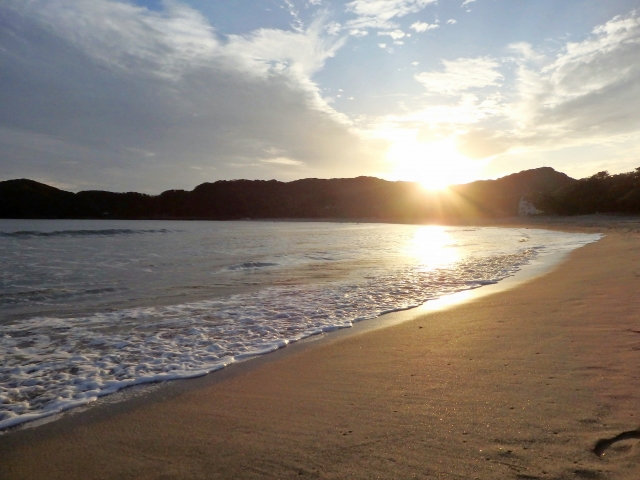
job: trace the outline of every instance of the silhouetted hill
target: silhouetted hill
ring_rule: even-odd
[[[427,192],[418,184],[410,182],[392,182],[371,177],[362,177],[342,179],[304,179],[291,182],[248,180],[220,181],[198,185],[193,191],[171,190],[152,196],[133,192],[117,193],[102,191],[84,191],[74,194],[26,179],[0,182],[0,218],[107,218],[130,219],[203,219],[230,220],[234,219],[307,218],[373,219],[395,221],[417,221],[433,219],[491,218],[516,215],[520,197],[547,198],[560,189],[569,187],[577,182],[564,174],[547,167],[517,173],[496,180],[480,181],[451,187],[447,193]]]
[[[454,198],[449,204],[450,208],[456,209],[445,216],[464,217],[482,217],[489,218],[515,216],[518,214],[518,207],[519,201],[523,196],[536,204],[540,197],[554,192],[575,182],[572,178],[549,167],[542,167],[509,175],[496,180],[477,181],[468,184],[453,186],[450,190],[457,194],[458,198]]]
[[[545,195],[539,196],[538,203],[541,209],[561,215],[574,215],[602,213],[640,214],[640,166],[632,172],[611,175],[605,171],[600,172],[590,177],[573,182]]]
[[[50,218],[73,217],[73,206],[77,195],[38,182],[26,179],[18,179],[0,182],[0,218]]]
[[[206,183],[196,187],[187,200],[188,210],[190,214],[200,217],[212,216],[216,218],[226,219],[247,217],[254,218],[384,218],[411,219],[421,216],[425,207],[423,203],[425,192],[418,185],[408,182],[391,182],[371,177],[359,177],[348,179],[306,179],[285,183],[273,180],[269,181],[255,181],[241,180]]]

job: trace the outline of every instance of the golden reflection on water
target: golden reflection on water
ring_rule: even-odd
[[[410,243],[408,254],[415,258],[417,265],[421,266],[424,270],[431,270],[449,265],[459,260],[458,250],[455,246],[455,239],[447,232],[446,227],[438,226],[422,226],[416,230]]]

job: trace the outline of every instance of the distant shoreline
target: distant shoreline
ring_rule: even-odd
[[[323,218],[249,218],[224,220],[205,218],[160,218],[118,219],[112,218],[106,219],[84,218],[63,219],[41,218],[23,218],[19,219],[9,218],[0,219],[0,221],[28,221],[32,220],[45,221],[182,221],[189,222],[193,221],[226,222],[252,222],[271,223],[275,222],[304,223],[340,223],[355,224],[360,223],[422,225],[497,227],[523,227],[536,226],[553,229],[564,228],[578,229],[583,228],[596,228],[601,226],[606,229],[632,228],[636,224],[640,225],[640,215],[612,214],[592,214],[588,215],[563,216],[549,215],[516,216],[486,219],[467,219],[456,221],[402,221],[395,219],[357,218],[352,219],[331,217]]]

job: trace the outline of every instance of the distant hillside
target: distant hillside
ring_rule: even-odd
[[[76,194],[58,189],[41,183],[26,179],[0,181],[0,218],[51,218],[74,217],[71,213],[76,202]]]
[[[480,181],[451,187],[447,193],[426,192],[419,184],[408,182],[392,182],[371,177],[361,177],[346,179],[306,179],[290,182],[251,180],[218,181],[199,185],[192,191],[170,190],[154,196],[131,192],[119,193],[100,191],[67,192],[30,180],[23,179],[0,182],[0,218],[98,218],[121,219],[205,219],[228,220],[238,219],[307,218],[373,219],[395,221],[450,220],[470,218],[490,218],[516,215],[520,198],[548,198],[559,189],[568,188],[577,181],[564,174],[547,167],[517,173],[496,180]]]
[[[540,208],[561,215],[575,215],[604,213],[640,214],[640,166],[632,172],[610,175],[607,171],[600,172],[590,177],[569,183],[561,188],[538,197],[537,201]]]
[[[549,167],[544,167],[524,171],[506,176],[496,180],[478,181],[467,184],[454,186],[449,189],[455,194],[449,199],[445,198],[443,203],[451,209],[444,213],[445,217],[465,218],[476,217],[493,218],[514,216],[518,215],[518,204],[522,197],[535,202],[540,198],[572,184],[576,181],[570,177]]]

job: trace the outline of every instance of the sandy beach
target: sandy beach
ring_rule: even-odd
[[[639,479],[640,471],[640,220],[591,217],[571,220],[532,220],[529,227],[605,233],[603,240],[576,250],[552,272],[519,286],[385,328],[331,338],[282,351],[266,361],[250,363],[200,379],[170,384],[120,403],[90,408],[44,425],[0,434],[0,479],[139,479],[324,478],[563,479]],[[597,454],[593,452],[597,442],[604,439]]]

